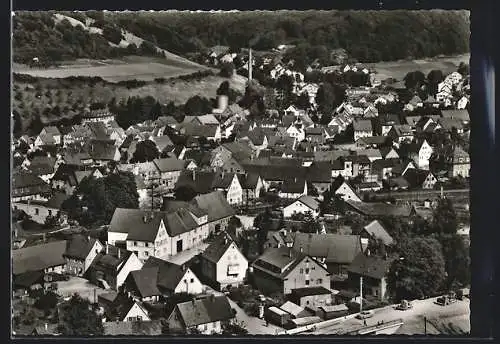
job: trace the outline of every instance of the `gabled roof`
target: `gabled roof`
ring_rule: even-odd
[[[426,170],[416,169],[407,169],[403,175],[404,179],[408,182],[409,186],[414,187],[421,187],[427,177],[431,172]]]
[[[180,127],[180,132],[185,135],[195,137],[204,137],[209,138],[214,137],[217,131],[218,125],[201,125],[190,122],[191,123],[183,123]]]
[[[221,191],[215,191],[213,192],[197,196],[192,200],[192,204],[194,204],[208,213],[208,221],[210,222],[222,219],[231,216],[235,215],[235,211],[229,204]]]
[[[388,140],[389,138],[386,136],[372,136],[370,137],[363,137],[358,139],[358,142],[363,143],[367,145],[381,145],[385,144]]]
[[[127,240],[131,240],[153,242],[158,232],[162,220],[170,237],[173,237],[192,230],[199,226],[189,211],[183,207],[173,212],[155,211],[150,211],[138,209],[132,209],[116,208],[111,221],[109,229],[110,232],[124,233],[128,233]]]
[[[358,253],[364,249],[361,244],[361,240],[359,236],[355,235],[344,235],[328,233],[324,234],[318,234],[302,233],[296,232],[293,249],[299,251],[302,249],[304,254],[318,258],[325,258],[327,263],[350,263]]]
[[[463,126],[463,121],[459,119],[453,118],[444,117],[439,119],[438,122],[444,130],[446,130],[451,131],[453,128],[458,129],[463,129],[464,125]]]
[[[159,266],[148,266],[146,265],[150,258],[149,258],[140,270],[131,271],[128,278],[134,283],[138,293],[141,297],[145,297],[158,296],[162,294],[158,289],[158,280]]]
[[[95,141],[90,144],[89,150],[89,154],[92,159],[99,160],[114,160],[117,152],[117,148],[114,144],[103,141]]]
[[[382,147],[381,149],[380,147],[380,151],[382,158],[384,158],[385,160],[385,158],[390,152],[394,150],[395,151],[392,147]],[[398,155],[399,157],[399,154]]]
[[[66,260],[62,257],[66,249],[66,240],[61,241],[57,241],[41,244],[34,246],[30,246],[18,249],[12,251],[13,267],[13,274],[16,275],[29,271],[36,271],[51,267],[64,265]]]
[[[380,116],[379,116],[378,120],[380,124],[380,125],[385,126],[395,125],[399,125],[401,124],[399,116],[395,114],[385,114]]]
[[[185,302],[177,304],[176,308],[179,313],[181,320],[186,328],[218,321],[223,321],[232,319],[233,317],[232,309],[226,296],[222,295],[223,296],[210,296],[206,298]]]
[[[258,174],[254,173],[248,173],[246,174],[237,174],[242,189],[254,189],[257,187],[258,181],[260,177]]]
[[[154,159],[153,162],[154,164],[160,172],[167,172],[180,171],[184,170],[185,161],[174,158],[164,158],[160,159]]]
[[[85,260],[88,256],[95,243],[97,240],[93,238],[87,237],[83,235],[75,235],[70,238],[67,242],[66,249],[63,255],[66,257],[78,259]]]
[[[47,134],[49,134],[53,136],[56,136],[61,135],[61,134],[59,130],[56,126],[47,126],[43,128]]]
[[[403,125],[394,125],[391,130],[392,131],[399,137],[405,136],[409,136],[413,135],[413,133],[411,127],[408,125],[407,125],[401,124]]]
[[[285,179],[281,185],[280,186],[280,191],[284,193],[300,193],[304,192],[306,181],[303,179],[299,179],[295,178],[297,179]]]
[[[231,245],[234,244],[234,240],[225,232],[220,233],[214,240],[205,250],[202,254],[202,257],[214,263],[218,263],[221,258]]]
[[[170,147],[175,145],[173,143],[169,136],[165,135],[162,136],[155,136],[151,138],[151,142],[152,140],[156,145],[159,151],[162,152],[165,148]]]
[[[297,297],[301,298],[306,296],[319,295],[329,295],[333,292],[321,286],[319,287],[308,287],[292,289],[292,294]]]
[[[304,195],[300,197],[295,201],[292,203],[294,203],[297,201],[302,203],[308,207],[309,208],[315,211],[319,209],[319,202],[315,199],[313,197],[306,195]]]
[[[360,252],[355,258],[348,268],[348,272],[363,276],[364,277],[368,277],[376,279],[381,279],[386,276],[389,270],[390,266],[394,260],[394,258],[388,258],[386,259],[371,255],[369,256]]]
[[[284,246],[277,248],[268,248],[252,265],[260,270],[266,271],[269,274],[282,279],[286,277],[290,271],[306,257],[305,254],[299,252],[290,247],[285,247]]]
[[[187,269],[185,265],[179,265],[153,257],[151,257],[144,263],[143,268],[149,269],[153,267],[158,267],[157,286],[161,289],[172,291],[178,286],[185,274]]]
[[[383,243],[387,246],[392,245],[393,241],[393,238],[389,235],[385,229],[380,223],[378,220],[374,220],[364,227],[365,231],[372,236],[377,239],[381,239]]]
[[[354,121],[353,122],[353,127],[354,131],[373,131],[372,124],[371,120],[356,120]]]
[[[470,118],[468,110],[464,109],[460,110],[452,109],[450,110],[443,110],[441,111],[443,118],[450,118],[466,122],[470,121]]]
[[[412,211],[412,207],[408,206],[402,206],[389,204],[381,202],[369,202],[371,203],[353,201],[351,200],[344,201],[351,207],[358,212],[365,215],[372,216],[397,216],[406,217],[410,216]]]

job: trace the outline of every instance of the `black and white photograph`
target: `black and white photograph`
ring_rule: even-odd
[[[366,336],[385,335],[470,336],[471,269],[470,248],[470,114],[470,10],[393,10],[159,11],[53,10],[12,12],[11,117],[11,337],[210,336]]]

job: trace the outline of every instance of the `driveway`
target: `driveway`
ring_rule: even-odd
[[[235,302],[228,297],[228,300],[232,308],[236,310],[236,314],[235,318],[238,323],[243,323],[243,325],[248,331],[248,335],[275,335],[279,332],[283,332],[283,328],[277,326],[270,323],[266,325],[266,321],[263,319],[261,319],[247,315],[241,307]],[[205,286],[208,293],[216,295],[224,295],[223,293],[215,290],[209,286]]]
[[[396,310],[391,306],[389,306],[375,310],[374,316],[366,320],[368,326],[376,324],[379,322],[388,322],[393,320],[402,319],[404,323],[396,333],[409,335],[414,334],[424,334],[424,317],[434,322],[447,323],[452,323],[466,332],[470,331],[470,325],[468,321],[470,314],[470,300],[466,298],[462,300],[447,306],[440,306],[433,303],[437,298],[430,298],[432,299],[418,300],[413,301],[413,308],[405,311]],[[341,324],[317,330],[314,334],[333,334],[362,326],[362,321],[357,319],[350,319]],[[439,334],[442,333],[429,322],[427,322],[427,334]]]
[[[83,298],[87,298],[92,302],[97,302],[97,297],[102,294],[110,291],[101,288],[87,281],[86,279],[78,277],[71,277],[69,281],[62,281],[56,282],[58,287],[58,292],[61,296],[66,297],[70,296],[76,293]],[[95,295],[95,300],[93,299]]]

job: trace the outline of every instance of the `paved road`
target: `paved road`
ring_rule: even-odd
[[[181,265],[190,260],[195,256],[203,252],[209,245],[208,243],[201,243],[195,247],[188,249],[170,257],[166,256],[160,256],[159,258],[166,261],[179,265]]]
[[[434,319],[447,323],[451,322],[462,328],[466,332],[470,331],[470,325],[467,320],[470,316],[470,310],[469,308],[470,302],[468,298],[447,306],[439,306],[434,303],[436,298],[423,300],[417,300],[413,302],[413,308],[409,310],[403,311],[395,310],[390,306],[377,310],[372,318],[367,319],[367,325],[372,325],[382,321],[387,322],[399,319],[403,319],[404,325],[398,330],[397,334],[424,334],[424,322],[423,318]],[[357,319],[352,319],[336,325],[318,330],[311,334],[335,334],[342,330],[343,331],[357,328],[362,326],[362,321]],[[428,324],[427,329],[429,334],[438,334],[439,332],[432,325]]]

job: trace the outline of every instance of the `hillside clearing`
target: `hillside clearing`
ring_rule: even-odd
[[[457,70],[457,68],[460,62],[469,63],[470,54],[461,55],[450,57],[440,57],[427,59],[400,61],[370,63],[365,64],[372,68],[374,68],[377,73],[378,78],[381,80],[389,78],[393,78],[397,80],[401,80],[405,77],[407,73],[415,71],[420,71],[427,75],[430,71],[435,69],[440,70],[446,75]]]

